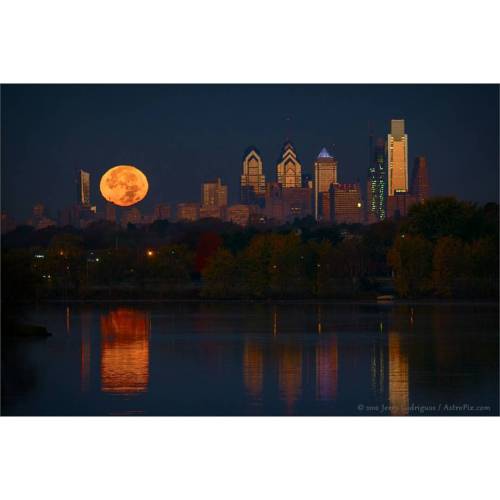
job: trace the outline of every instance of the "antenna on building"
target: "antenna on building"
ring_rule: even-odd
[[[290,141],[291,139],[291,127],[292,117],[291,115],[287,115],[284,119],[286,124],[286,141]]]

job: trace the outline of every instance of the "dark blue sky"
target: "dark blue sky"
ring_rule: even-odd
[[[339,158],[339,182],[365,181],[368,155],[368,121],[372,121],[376,136],[388,133],[390,118],[404,118],[409,139],[410,166],[416,155],[427,155],[433,194],[453,194],[460,198],[481,202],[498,201],[499,109],[498,85],[59,85],[3,85],[2,90],[2,208],[18,219],[27,218],[35,201],[42,201],[55,216],[57,209],[72,204],[75,192],[74,172],[80,168],[91,172],[91,200],[99,206],[102,202],[98,187],[100,177],[108,168],[120,164],[132,164],[141,169],[149,178],[150,192],[139,207],[147,213],[157,202],[199,201],[201,181],[219,176],[229,185],[229,199],[236,201],[243,150],[255,144],[262,152],[267,178],[274,180],[274,164],[289,130],[304,171],[312,172],[312,163],[323,145]]]

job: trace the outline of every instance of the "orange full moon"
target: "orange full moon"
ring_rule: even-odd
[[[108,170],[102,177],[100,183],[100,190],[103,197],[109,202],[125,207],[133,205],[141,201],[146,195],[149,189],[147,178],[140,170],[133,166],[127,165],[119,165]]]

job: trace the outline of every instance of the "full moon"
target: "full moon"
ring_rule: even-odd
[[[109,202],[125,207],[133,205],[141,201],[146,195],[148,191],[148,182],[146,177],[140,170],[133,166],[127,165],[119,165],[108,170],[102,177],[100,183],[100,190],[103,197]]]

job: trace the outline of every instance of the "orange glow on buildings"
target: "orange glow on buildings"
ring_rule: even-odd
[[[276,172],[277,182],[284,188],[302,188],[302,167],[297,158],[297,155],[294,147],[288,140],[284,145],[282,149],[280,161],[276,164]]]
[[[405,132],[405,124],[404,120],[391,120],[391,132],[388,136],[387,142],[388,164],[388,195],[391,196],[398,192],[408,192],[408,138]]]
[[[263,172],[263,164],[262,159],[259,153],[255,148],[251,148],[246,153],[243,162],[243,171],[240,182],[240,198],[243,203],[255,203],[257,197],[264,195],[266,190],[265,183],[265,176]]]
[[[389,361],[388,365],[389,391],[389,404],[391,408],[391,415],[398,415],[400,416],[408,414],[409,400],[409,374],[408,359],[406,354],[402,352],[400,334],[395,332],[389,332],[388,337],[388,347]]]
[[[105,392],[123,394],[139,393],[147,391],[149,376],[149,318],[145,312],[124,308],[120,308],[114,311],[102,315],[100,320],[101,332],[101,390]]]
[[[264,369],[262,347],[259,345],[251,343],[247,343],[244,348],[243,363],[243,373],[244,383],[247,391],[252,398],[259,399],[262,397],[263,383],[263,367]]]

